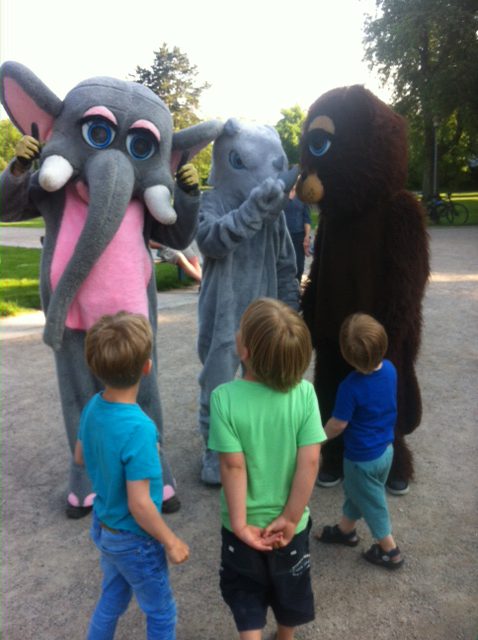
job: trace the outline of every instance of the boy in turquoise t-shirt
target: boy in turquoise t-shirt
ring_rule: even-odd
[[[163,485],[156,426],[136,402],[141,377],[151,372],[152,330],[147,319],[142,315],[120,312],[112,316],[104,316],[87,332],[85,344],[86,360],[93,373],[105,386],[105,390],[92,397],[81,413],[79,432],[74,454],[76,464],[85,464],[96,495],[93,507],[92,539],[101,553],[101,566],[104,575],[101,595],[90,622],[88,640],[113,638],[119,617],[125,612],[134,592],[140,607],[146,615],[148,640],[175,640],[176,607],[169,581],[167,559],[175,565],[187,561],[189,554],[188,546],[172,532],[161,516]]]
[[[211,396],[211,424],[208,447],[219,452],[222,487],[221,497],[222,547],[220,582],[222,596],[232,611],[241,639],[259,640],[266,622],[267,608],[272,607],[278,625],[277,640],[291,640],[294,636],[294,627],[314,620],[314,602],[310,579],[310,557],[308,543],[310,524],[308,504],[318,471],[321,442],[326,439],[322,426],[315,392],[311,383],[301,379],[310,361],[312,350],[308,329],[298,314],[282,302],[262,297],[250,304],[242,317],[237,338],[237,351],[244,368],[244,377],[216,387]]]

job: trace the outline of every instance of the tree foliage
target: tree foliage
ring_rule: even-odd
[[[467,158],[477,154],[478,108],[478,6],[476,0],[377,0],[378,17],[368,16],[365,25],[365,56],[371,67],[376,69],[384,82],[392,82],[394,107],[408,118],[412,139],[421,149],[412,149],[412,162],[422,161],[422,188],[425,196],[430,195],[433,185],[434,137],[438,136],[438,152],[440,171],[448,165],[448,179],[453,179],[449,164],[455,155],[457,177]]]
[[[299,164],[299,142],[301,135],[303,125],[306,115],[298,104],[281,110],[282,117],[277,123],[275,127],[278,132],[281,139],[282,145],[286,154],[290,164]]]
[[[154,52],[154,60],[152,66],[148,69],[137,66],[134,80],[147,86],[166,103],[173,117],[175,129],[178,130],[200,122],[196,112],[199,107],[201,93],[210,86],[207,82],[200,85],[196,84],[196,79],[198,74],[197,67],[191,64],[186,54],[182,53],[178,47],[174,47],[170,50],[165,42],[158,51]]]
[[[15,148],[16,144],[22,135],[11,122],[10,120],[6,119],[0,121],[0,171],[3,171],[15,154]]]

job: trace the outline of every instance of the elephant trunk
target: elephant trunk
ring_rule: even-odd
[[[44,335],[44,341],[55,350],[60,350],[68,310],[78,290],[89,274],[92,268],[108,245],[120,226],[133,193],[135,180],[133,168],[124,154],[116,150],[107,150],[93,156],[87,161],[84,169],[89,195],[89,204],[86,222],[76,245],[74,252],[59,281],[52,295],[48,307]]]

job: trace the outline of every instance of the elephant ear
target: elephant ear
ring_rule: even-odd
[[[217,138],[221,133],[224,127],[223,123],[217,120],[211,120],[182,130],[173,134],[172,150],[171,157],[171,169],[173,176],[178,167],[178,165],[190,160],[200,151]]]
[[[61,111],[63,103],[36,75],[23,65],[9,60],[0,66],[0,100],[14,125],[24,134],[32,135],[32,125],[36,125],[38,129],[38,136],[40,141],[46,141],[50,136],[54,121]]]

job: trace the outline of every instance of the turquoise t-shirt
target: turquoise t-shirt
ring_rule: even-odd
[[[162,471],[159,455],[157,430],[154,423],[137,404],[128,404],[105,401],[101,393],[97,393],[88,403],[82,411],[78,437],[82,444],[85,464],[96,495],[94,502],[94,509],[100,521],[112,528],[128,531],[145,536],[149,536],[136,522],[129,511],[128,506],[126,481],[150,480],[150,495],[157,508],[161,511],[163,490]]]
[[[263,528],[280,515],[287,501],[295,471],[297,454],[300,447],[320,443],[327,439],[322,427],[316,394],[311,383],[304,380],[286,393],[274,390],[261,383],[238,379],[218,386],[211,394],[210,428],[208,446],[212,450],[225,453],[243,453],[246,461],[248,482],[247,489],[247,523]],[[232,531],[224,493],[221,490],[221,517],[223,526]],[[307,506],[295,532],[299,533],[307,526],[309,511]]]

